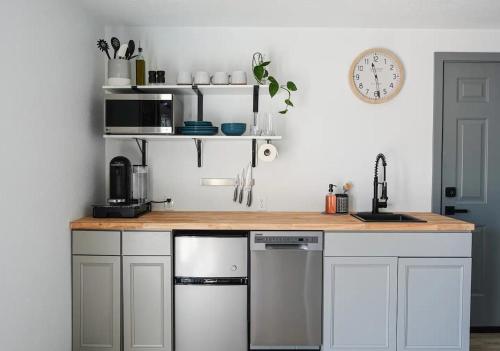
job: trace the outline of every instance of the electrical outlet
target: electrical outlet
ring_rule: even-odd
[[[259,211],[266,211],[267,209],[267,199],[265,198],[259,198],[257,202],[257,206]]]
[[[167,198],[165,203],[163,204],[165,209],[165,210],[169,211],[167,210],[173,210],[174,208],[174,202],[172,198]]]

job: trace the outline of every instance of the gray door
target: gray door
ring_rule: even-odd
[[[120,256],[81,256],[73,255],[73,351],[120,351]]]
[[[473,234],[472,304],[471,326],[500,326],[500,139],[500,63],[490,62],[444,62],[443,118],[442,181],[441,210],[443,214],[475,223],[478,228]],[[455,195],[452,188],[456,188]]]
[[[170,351],[172,347],[172,280],[171,257],[167,256],[123,256],[123,309],[124,331],[124,351]]]

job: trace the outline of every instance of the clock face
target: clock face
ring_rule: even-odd
[[[349,79],[351,87],[355,95],[366,102],[375,104],[385,102],[396,96],[400,91],[404,81],[404,69],[401,62],[394,53],[389,50],[378,48],[369,49],[361,53],[353,62],[351,66]]]

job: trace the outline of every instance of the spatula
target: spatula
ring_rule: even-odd
[[[125,56],[125,57],[129,61],[132,56],[135,50],[135,44],[133,40],[130,40],[128,44],[128,47]]]

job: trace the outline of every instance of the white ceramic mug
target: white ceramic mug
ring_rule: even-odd
[[[215,72],[212,77],[211,79],[211,83],[215,85],[225,85],[229,84],[230,78],[230,76],[225,72]]]
[[[177,78],[177,84],[180,85],[190,85],[193,83],[193,79],[191,74],[192,73],[183,71],[184,72],[179,72]]]
[[[202,71],[197,71],[194,76],[194,84],[197,85],[206,85],[210,84],[210,76],[208,72]]]
[[[234,85],[243,85],[247,84],[247,79],[246,72],[244,71],[233,71],[231,75],[231,84]]]

